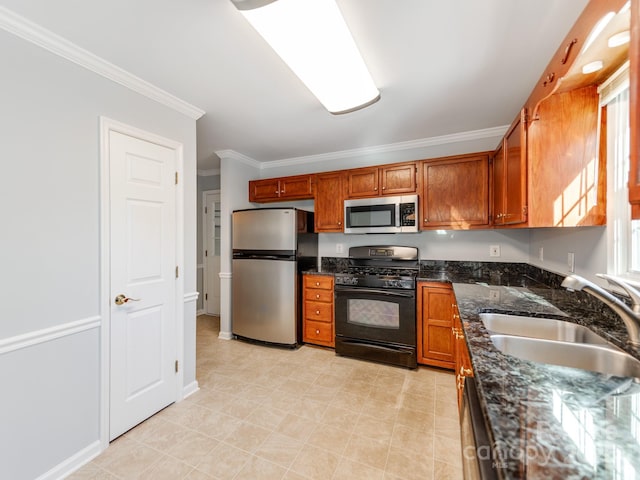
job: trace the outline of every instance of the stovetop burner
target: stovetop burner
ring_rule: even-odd
[[[350,264],[346,273],[338,273],[335,277],[336,285],[359,287],[390,288],[399,289],[414,289],[416,280],[419,270],[418,249],[414,247],[372,246],[365,247],[350,247],[349,252],[349,260]]]

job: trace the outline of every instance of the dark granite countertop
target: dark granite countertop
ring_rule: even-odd
[[[508,274],[467,274],[459,272],[440,272],[443,278],[452,281],[471,357],[481,404],[489,430],[499,474],[504,478],[567,479],[623,479],[640,478],[640,383],[628,378],[614,377],[577,369],[521,360],[513,356],[502,354],[493,344],[479,317],[482,312],[512,313],[531,316],[560,318],[587,326],[611,342],[640,358],[640,352],[625,344],[627,337],[625,327],[608,308],[595,303],[586,294],[569,292],[558,286],[562,278],[527,266],[521,273],[523,278],[520,284]]]
[[[640,384],[638,380],[609,376],[583,370],[528,361],[501,353],[493,344],[478,315],[484,312],[510,313],[529,316],[558,318],[586,326],[613,344],[640,359],[640,351],[626,344],[628,336],[621,320],[605,305],[584,292],[569,292],[560,286],[563,277],[527,264],[421,260],[419,281],[452,282],[472,362],[477,386],[499,474],[504,479],[640,479]],[[348,264],[346,258],[322,258],[320,274],[332,274],[346,270]]]

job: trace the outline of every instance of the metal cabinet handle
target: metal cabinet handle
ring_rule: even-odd
[[[316,335],[319,335],[320,333],[319,329],[316,329]]]
[[[316,294],[316,299],[319,299],[320,297],[320,295],[318,294]]]
[[[130,301],[140,301],[140,299],[129,298],[122,294],[120,294],[116,296],[114,301],[116,305],[122,305]]]
[[[320,315],[320,311],[318,310],[317,309],[315,313],[317,314],[315,315]]]

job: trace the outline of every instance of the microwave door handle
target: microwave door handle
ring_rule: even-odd
[[[401,202],[396,202],[395,205],[395,219],[394,226],[396,227],[400,227],[402,222],[401,221],[400,214],[400,210]]]

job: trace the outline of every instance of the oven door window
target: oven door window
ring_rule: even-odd
[[[391,302],[367,299],[349,299],[347,307],[347,323],[368,327],[372,327],[396,330],[400,328],[400,305],[396,302]]]
[[[347,208],[347,216],[346,220],[348,228],[386,227],[395,226],[396,222],[395,217],[395,204],[388,204],[386,205],[356,206]]]

